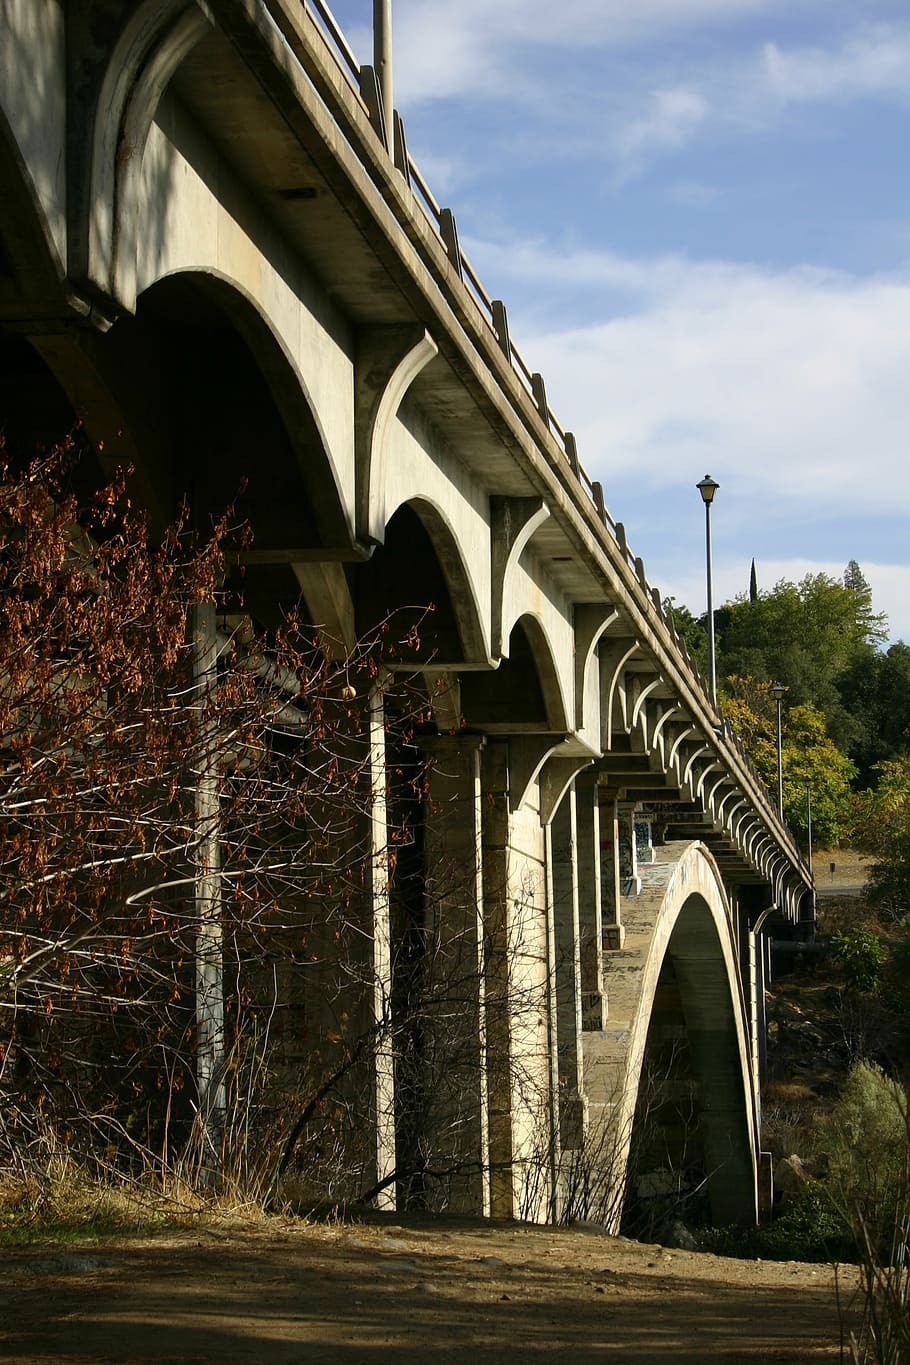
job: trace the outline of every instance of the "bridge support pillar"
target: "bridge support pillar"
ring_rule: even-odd
[[[564,795],[546,831],[548,880],[548,902],[552,917],[555,966],[556,1042],[557,1048],[560,1144],[563,1150],[573,1150],[581,1146],[584,1130],[584,1101],[582,1089],[583,1059],[581,1043],[582,1019],[578,863],[577,857],[578,839],[574,783]]]
[[[607,951],[614,951],[623,948],[624,932],[621,919],[621,901],[623,890],[619,803],[613,793],[606,793],[602,786],[599,790],[599,810],[598,815],[601,843],[601,896],[602,948]]]
[[[491,1213],[495,1216],[542,1221],[550,1205],[554,1159],[556,1083],[551,1071],[551,1031],[555,1032],[555,1007],[551,1008],[552,960],[546,894],[546,836],[533,795],[522,805],[526,784],[519,759],[518,794],[513,787],[515,748],[512,740],[488,739],[482,752],[484,974]]]
[[[600,812],[596,776],[590,769],[579,774],[575,780],[577,848],[577,876],[579,909],[582,1028],[585,1032],[603,1029],[606,1016],[606,1002],[603,979],[603,928]]]
[[[484,961],[481,769],[483,736],[436,737],[422,744],[430,760],[426,828],[426,917],[432,958],[426,967],[431,977],[425,1083],[426,1109],[424,1124],[428,1168],[433,1174],[427,1185],[428,1204],[459,1212],[488,1216],[490,1210]]]
[[[757,1171],[748,1160],[745,1148],[730,1137],[743,1127],[743,1114],[740,1109],[728,1111],[717,1109],[702,1112],[699,1122],[704,1148],[712,1220],[718,1225],[755,1226],[758,1220],[758,1202]]]
[[[761,1124],[761,1083],[767,1071],[767,1032],[766,991],[770,983],[770,935],[767,930],[767,920],[773,909],[763,891],[757,896],[745,894],[752,888],[740,888],[737,900],[737,932],[741,983],[745,1000],[750,1044],[750,1057],[757,1123]]]
[[[619,875],[622,896],[637,896],[641,890],[641,880],[638,873],[637,848],[635,830],[635,813],[637,802],[619,801],[617,805],[617,819],[618,835],[617,848],[619,863]]]
[[[390,876],[387,807],[387,786],[384,699],[382,685],[377,683],[371,694],[369,711],[371,884],[373,959],[372,964],[373,1014],[376,1042],[373,1061],[374,1127],[375,1166],[373,1173],[378,1208],[395,1209],[395,1187],[391,1180],[396,1168],[394,1066],[389,1034],[392,989],[389,880]]]
[[[514,1147],[512,1124],[512,993],[510,947],[513,917],[509,889],[509,774],[507,741],[488,741],[482,753],[483,831],[483,858],[485,1005],[491,1214],[495,1217],[512,1218],[515,1214],[513,1171]]]

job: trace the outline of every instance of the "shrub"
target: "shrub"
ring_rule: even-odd
[[[819,1181],[810,1181],[790,1200],[778,1217],[756,1229],[728,1228],[710,1228],[699,1231],[698,1238],[701,1248],[719,1255],[780,1261],[795,1260],[818,1263],[856,1259],[852,1239],[846,1223],[835,1207],[824,1186]]]
[[[907,1099],[902,1087],[870,1062],[860,1062],[851,1070],[837,1104],[817,1130],[814,1149],[827,1166],[825,1182],[830,1197],[853,1227],[861,1220],[864,1230],[877,1243],[890,1242],[898,1200],[904,1183],[908,1149],[906,1117]]]
[[[887,957],[887,951],[877,932],[868,925],[859,925],[845,933],[837,933],[831,941],[831,950],[842,967],[849,988],[864,993],[875,993],[879,986],[882,968]]]

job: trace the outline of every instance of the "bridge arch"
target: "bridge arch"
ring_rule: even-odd
[[[733,920],[718,867],[705,846],[698,841],[666,846],[671,859],[654,867],[637,902],[634,923],[628,922],[625,949],[606,979],[610,1002],[610,1031],[592,1038],[586,1047],[587,1087],[593,1115],[611,1126],[615,1178],[624,1189],[631,1175],[628,1159],[637,1138],[636,1113],[659,992],[671,981],[678,997],[695,1088],[699,1140],[713,1221],[720,1223],[755,1223],[757,1216],[757,1113],[744,1006],[735,961]]]
[[[358,633],[370,632],[382,621],[400,611],[431,610],[417,630],[422,639],[419,649],[396,645],[398,664],[411,667],[427,664],[433,671],[487,665],[486,635],[474,574],[464,555],[461,538],[442,507],[432,498],[421,495],[402,501],[386,524],[383,542],[375,548],[370,562],[356,573]]]
[[[93,105],[88,122],[89,137],[83,152],[86,167],[77,185],[78,201],[70,208],[70,255],[93,284],[109,291],[129,309],[135,305],[137,282],[137,260],[141,235],[148,235],[150,211],[142,196],[143,161],[151,127],[168,84],[184,59],[210,28],[204,13],[182,0],[143,0],[129,16],[109,54],[106,64],[93,80]],[[163,234],[164,224],[156,220],[156,232]],[[88,53],[92,41],[83,39]]]
[[[555,654],[542,621],[531,613],[525,613],[512,625],[507,648],[497,670],[467,673],[462,677],[461,688],[465,719],[468,725],[489,733],[551,737],[551,743],[541,742],[534,776],[549,750],[568,733],[570,727],[567,701]]]
[[[238,513],[249,518],[255,536],[249,564],[286,566],[320,551],[351,555],[352,529],[324,431],[299,371],[262,308],[231,281],[210,271],[176,271],[155,282],[138,297],[136,315],[121,318],[104,337],[94,339],[94,350],[114,389],[122,393],[128,424],[133,421],[152,446],[143,461],[166,473],[165,504],[187,494],[186,480],[194,482],[201,511],[218,511],[225,500],[235,498]]]

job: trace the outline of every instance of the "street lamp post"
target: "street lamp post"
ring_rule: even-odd
[[[393,79],[392,56],[392,0],[374,0],[373,7],[374,29],[374,68],[379,86],[385,124],[391,148],[393,137]]]
[[[810,935],[814,936],[816,920],[816,894],[814,878],[813,857],[812,811],[811,800],[811,785],[807,782],[806,789],[807,846],[808,850],[808,868],[811,885],[811,922]]]
[[[783,820],[783,775],[782,752],[782,700],[787,690],[786,686],[776,681],[771,688],[771,692],[776,701],[777,709],[777,757],[778,779],[778,807],[779,815]]]
[[[711,544],[711,523],[710,518],[711,506],[719,484],[707,473],[697,486],[705,506],[706,528],[706,558],[708,649],[709,676],[711,701],[716,711],[717,699],[715,641]]]

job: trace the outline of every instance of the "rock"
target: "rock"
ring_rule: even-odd
[[[673,1247],[690,1251],[699,1251],[699,1243],[680,1218],[671,1221],[668,1228],[667,1245]]]
[[[792,1197],[812,1178],[812,1174],[806,1167],[797,1154],[793,1154],[775,1163],[774,1174],[774,1182],[775,1188],[783,1203]]]

